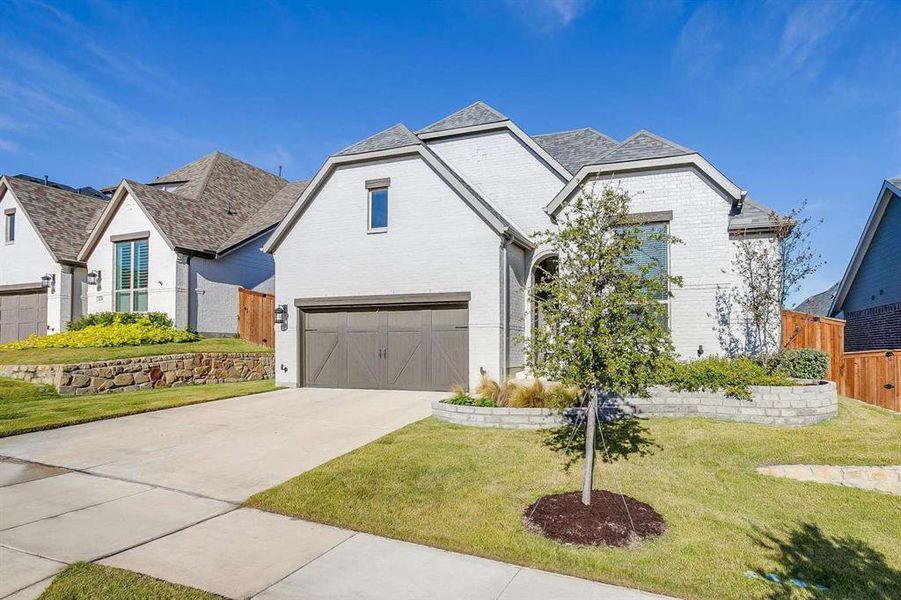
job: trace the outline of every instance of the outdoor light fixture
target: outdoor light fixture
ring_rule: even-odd
[[[98,269],[98,271],[92,271],[88,273],[86,281],[87,285],[99,285],[101,277],[101,273]]]
[[[46,274],[41,277],[41,284],[43,288],[51,288],[55,280],[55,274]]]
[[[285,324],[287,316],[287,305],[277,305],[274,310],[275,320],[275,324]]]
[[[701,345],[699,345],[697,350],[697,354],[699,358],[700,357],[703,355],[704,351],[703,346]]]

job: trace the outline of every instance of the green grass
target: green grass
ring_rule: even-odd
[[[753,472],[757,465],[784,463],[901,465],[901,417],[842,398],[838,417],[816,426],[792,429],[698,419],[653,419],[606,432],[606,440],[616,460],[598,465],[594,487],[622,492],[654,506],[667,521],[666,533],[631,550],[566,546],[529,532],[523,524],[522,510],[542,495],[580,489],[581,459],[566,470],[567,456],[551,449],[552,433],[468,428],[426,418],[247,500],[249,506],[428,545],[602,581],[691,598],[755,598],[814,597],[805,592],[745,577],[746,570],[774,572],[828,586],[830,591],[817,597],[848,598],[900,598],[901,588],[901,498],[881,493],[763,476]]]
[[[268,391],[275,389],[273,381],[269,380],[222,384],[204,385],[75,397],[58,395],[52,387],[32,384],[0,377],[0,437],[138,413]]]
[[[218,600],[221,596],[192,588],[167,582],[126,570],[89,563],[75,563],[67,568],[58,575],[40,597],[40,600],[123,600],[131,599],[154,600]]]
[[[54,364],[77,363],[147,356],[195,352],[272,352],[271,348],[256,345],[238,338],[204,338],[196,342],[157,344],[103,348],[57,348],[14,350],[0,350],[0,364]]]

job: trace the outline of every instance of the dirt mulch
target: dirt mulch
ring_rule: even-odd
[[[527,525],[548,537],[569,544],[624,547],[634,545],[644,539],[660,535],[666,528],[663,518],[649,505],[630,497],[603,490],[596,490],[592,492],[590,507],[582,505],[580,491],[546,496],[526,508],[524,514]],[[623,499],[628,507],[628,514],[625,508]]]

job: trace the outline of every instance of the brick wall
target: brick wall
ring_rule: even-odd
[[[845,313],[846,324],[845,329],[845,351],[849,352],[882,349],[896,349],[901,348],[901,302],[883,305],[858,311]]]

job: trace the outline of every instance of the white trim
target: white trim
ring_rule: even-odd
[[[134,191],[127,180],[122,180],[116,189],[106,207],[101,214],[95,226],[78,255],[78,260],[86,262],[103,235],[124,200],[126,193],[131,195],[149,221],[164,240],[171,250],[175,251],[175,246],[169,238],[162,230],[144,206],[139,197]]]
[[[554,198],[544,209],[547,214],[553,216],[587,178],[608,174],[613,175],[636,171],[655,170],[692,166],[710,178],[713,183],[735,201],[741,201],[747,193],[734,184],[710,163],[700,155],[696,153],[671,157],[630,161],[598,165],[583,166],[579,171]]]
[[[450,137],[464,136],[502,130],[507,130],[549,167],[561,181],[566,182],[570,180],[573,175],[554,158],[550,154],[514,123],[508,119],[503,121],[425,133],[417,134],[420,139],[427,141]]]
[[[396,148],[349,155],[333,155],[326,161],[313,178],[262,249],[269,254],[274,252],[335,169],[342,166],[356,163],[398,158],[406,156],[418,156],[442,179],[499,235],[510,233],[518,243],[529,250],[535,247],[532,241],[517,229],[507,220],[498,217],[496,209],[487,207],[487,202],[474,195],[463,183],[462,179],[434,155],[432,151],[420,143]]]
[[[383,185],[379,187],[369,187],[367,182],[367,233],[384,233],[388,231],[387,212],[389,207],[390,197],[388,193],[390,185]],[[376,227],[372,227],[372,209],[373,193],[382,192],[383,190],[386,194],[386,223],[384,226]]]
[[[889,203],[892,196],[897,196],[901,202],[901,190],[889,181],[885,180],[850,261],[846,269],[834,298],[827,316],[833,317],[842,310],[844,301],[856,276]]]

